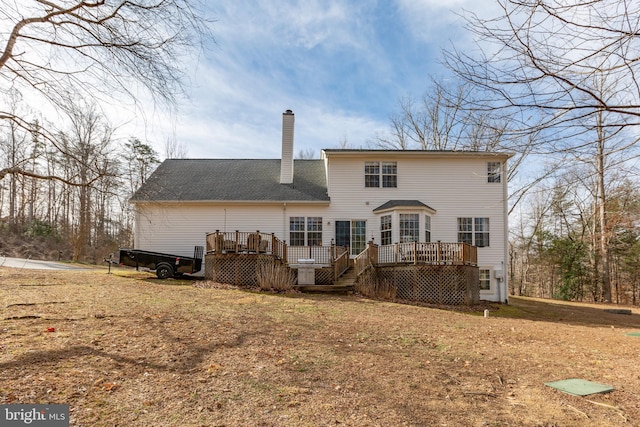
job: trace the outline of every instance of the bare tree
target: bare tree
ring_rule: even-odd
[[[640,4],[626,0],[573,1],[568,3],[545,0],[497,0],[502,12],[501,16],[486,20],[472,14],[468,15],[468,29],[476,35],[482,51],[479,57],[457,50],[445,51],[445,62],[460,78],[481,90],[484,95],[474,103],[474,107],[482,110],[501,111],[502,116],[518,123],[524,132],[532,127],[553,127],[556,135],[559,128],[568,129],[577,121],[581,122],[603,110],[616,115],[612,126],[640,124],[640,85],[636,78],[640,65],[640,58],[637,53],[640,42],[640,23],[636,18],[640,12]],[[603,97],[597,86],[601,76],[606,75],[609,87],[608,96]]]
[[[592,166],[587,175],[593,177],[589,191],[594,195],[592,206],[597,210],[592,235],[599,240],[594,245],[595,267],[600,266],[599,278],[603,300],[611,301],[611,285],[607,249],[610,234],[606,192],[608,175],[617,168],[623,167],[639,155],[636,136],[624,130],[640,124],[640,57],[637,53],[640,46],[640,4],[626,0],[610,0],[559,2],[548,0],[497,0],[503,12],[498,18],[486,20],[472,14],[468,15],[468,28],[476,35],[482,51],[481,57],[455,50],[445,52],[445,62],[456,75],[475,88],[477,95],[468,107],[478,111],[487,111],[498,117],[509,118],[512,124],[512,132],[524,135],[537,135],[530,148],[534,153],[556,158],[556,163],[568,166],[579,164]]]
[[[0,26],[7,29],[0,35],[3,48],[0,52],[0,88],[6,90],[11,87],[27,90],[56,105],[61,96],[73,89],[79,96],[117,103],[126,100],[138,102],[140,89],[146,89],[157,101],[175,108],[178,95],[182,92],[183,72],[182,59],[211,36],[209,24],[197,2],[186,0],[118,0],[114,1],[94,0],[27,0],[21,1],[3,0],[0,4]],[[29,132],[33,131],[29,119],[5,109],[0,109],[0,119],[13,122],[16,126]],[[64,154],[64,149],[55,138],[57,129],[43,128],[38,130],[42,137]],[[0,179],[8,173],[27,173],[21,167],[0,168]],[[32,174],[35,178],[58,179],[63,177]],[[81,181],[73,180],[67,184],[84,185]]]
[[[66,158],[71,160],[71,168],[73,172],[74,181],[85,183],[77,187],[78,195],[78,209],[76,213],[76,228],[73,234],[73,260],[82,260],[90,241],[92,218],[92,210],[93,192],[96,188],[96,184],[108,176],[112,176],[115,172],[110,166],[109,156],[112,132],[111,128],[99,113],[95,104],[80,105],[70,104],[64,107],[72,125],[70,133],[58,136],[62,142],[58,145],[65,146]]]
[[[183,159],[188,157],[188,149],[182,142],[178,142],[175,137],[170,137],[165,140],[164,150],[165,158],[170,159]]]
[[[479,151],[501,151],[512,152],[514,156],[509,163],[508,178],[510,182],[514,181],[520,166],[531,152],[532,143],[535,139],[536,135],[522,135],[510,129],[510,122],[494,116],[492,110],[478,110],[469,106],[474,104],[472,91],[474,87],[461,81],[440,81],[432,80],[430,86],[419,100],[409,97],[402,98],[399,103],[399,111],[391,116],[391,128],[389,134],[377,135],[374,143],[376,147],[404,150],[456,150]],[[538,177],[528,180],[524,180],[510,193],[512,210],[530,188],[543,178]]]
[[[305,159],[307,160],[314,159],[318,158],[315,152],[312,148],[309,148],[305,149],[301,149],[296,157],[298,159]]]
[[[27,144],[28,134],[21,129],[12,122],[0,123],[0,129],[2,129],[2,137],[0,137],[0,152],[4,153],[5,162],[2,167],[13,170],[19,167],[23,167],[28,160],[27,152],[28,148]],[[14,172],[8,173],[8,213],[9,227],[13,229],[16,225],[16,217],[18,193],[17,188],[18,182],[18,174]],[[21,106],[22,96],[17,90],[11,90],[6,94],[8,107],[12,114],[17,114]]]

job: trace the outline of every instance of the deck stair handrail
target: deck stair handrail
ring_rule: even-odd
[[[348,270],[350,266],[350,250],[348,246],[346,247],[342,246],[332,245],[332,253],[334,276],[334,282],[338,280],[338,278]]]
[[[358,254],[354,260],[354,265],[356,276],[358,276],[368,269],[373,267],[378,264],[378,245],[374,244],[373,242],[369,242],[366,248],[359,254]]]

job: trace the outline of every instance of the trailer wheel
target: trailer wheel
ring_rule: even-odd
[[[170,278],[174,276],[174,272],[172,267],[168,264],[163,263],[163,264],[158,265],[156,269],[156,274],[159,279],[165,279]]]

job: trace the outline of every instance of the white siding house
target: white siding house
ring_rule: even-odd
[[[283,159],[258,160],[188,159],[165,160],[131,199],[136,211],[135,248],[188,256],[192,254],[194,245],[205,245],[205,233],[216,231],[257,231],[274,234],[291,245],[337,244],[351,247],[351,256],[357,255],[370,240],[381,245],[411,241],[466,242],[477,246],[482,300],[507,301],[507,197],[506,164],[510,156],[506,153],[451,151],[420,151],[324,149],[320,160],[293,160],[293,113],[288,109],[283,116]]]

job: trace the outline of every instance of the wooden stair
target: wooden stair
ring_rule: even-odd
[[[307,293],[324,293],[347,294],[352,293],[355,288],[356,274],[354,268],[350,267],[344,274],[339,277],[338,281],[331,285],[298,285],[294,286],[294,289]]]

